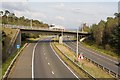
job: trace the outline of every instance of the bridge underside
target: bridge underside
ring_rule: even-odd
[[[31,30],[31,29],[21,29],[21,33],[34,33],[34,34],[39,33],[40,35],[56,35],[59,36],[59,43],[62,43],[63,42],[63,35],[66,36],[67,35],[67,36],[77,36],[77,33],[72,31],[71,33],[70,31],[63,31],[63,32],[62,31],[52,31],[52,30]],[[89,35],[89,33],[82,33],[82,32],[79,32],[78,35],[80,36],[78,38],[79,38],[79,40],[84,37]],[[62,35],[62,34],[64,34]]]
[[[73,32],[67,31],[62,31],[64,32],[60,31],[56,31],[46,30],[40,30],[26,29],[19,29],[17,34],[15,35],[17,36],[14,43],[12,45],[14,46],[10,49],[9,53],[14,53],[12,52],[17,50],[17,45],[20,45],[21,47],[21,34],[24,33],[32,33],[37,34],[35,33],[39,34],[38,33],[41,35],[54,35],[58,37],[59,41],[59,43],[61,43],[62,45],[63,41],[63,35],[66,36],[75,36],[76,38],[77,33],[72,31]],[[87,33],[83,33],[79,32],[78,35],[79,35],[79,39],[82,39],[80,38],[90,35]]]

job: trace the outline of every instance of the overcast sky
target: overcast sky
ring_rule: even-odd
[[[24,16],[28,18],[38,19],[39,20],[45,22],[49,24],[56,24],[64,26],[66,28],[73,29],[78,27],[83,23],[85,22],[86,23],[89,25],[94,24],[92,23],[97,23],[101,20],[106,20],[107,17],[114,17],[114,13],[117,12],[118,12],[118,4],[117,0],[110,0],[106,0],[106,2],[98,2],[101,1],[95,2],[97,0],[92,0],[93,2],[89,2],[90,0],[83,0],[87,2],[76,2],[79,0],[69,0],[70,1],[72,2],[67,2],[68,0],[64,0],[65,2],[59,2],[61,0],[58,0],[58,2],[56,0],[52,0],[55,2],[49,2],[50,0],[44,0],[45,1],[49,1],[47,2],[41,2],[44,1],[42,0],[39,3],[38,0],[34,0],[32,3],[33,0],[28,0],[28,2],[2,2],[2,10],[6,10],[6,9],[16,14],[16,16],[21,17],[19,16]],[[107,1],[111,1],[112,2],[109,2]]]

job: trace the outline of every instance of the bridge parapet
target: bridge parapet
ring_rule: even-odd
[[[31,28],[30,26],[24,26],[10,25],[4,25],[4,27],[14,28],[23,30],[26,31],[24,30],[28,31],[32,30],[35,31],[39,31],[37,30],[43,31],[41,30],[45,31],[49,31],[58,32],[63,32],[58,30],[53,30],[48,28],[34,27]],[[75,31],[71,30],[64,30],[63,33],[70,33],[68,34],[72,33],[70,34],[74,33],[73,34],[77,33],[76,29]],[[78,33],[81,34],[86,35],[91,33],[81,31],[81,32]]]

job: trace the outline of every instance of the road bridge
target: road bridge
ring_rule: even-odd
[[[38,33],[41,35],[54,35],[58,37],[59,37],[59,43],[62,43],[63,41],[63,35],[66,36],[64,35],[71,36],[77,36],[77,31],[72,31],[66,30],[62,31],[56,30],[51,30],[47,28],[48,29],[40,28],[32,28],[28,27],[30,28],[21,27],[15,26],[17,27],[13,26],[7,26],[5,27],[11,28],[18,29],[18,31],[16,35],[16,38],[13,39],[15,39],[14,43],[11,44],[14,46],[12,46],[10,51],[8,52],[11,52],[12,55],[12,50],[16,51],[17,49],[17,45],[20,45],[21,47],[21,38],[22,38],[21,34],[24,33],[32,33],[37,34],[35,33],[39,34]],[[79,40],[82,38],[90,35],[90,33],[84,32],[78,32],[79,38],[78,36]]]
[[[44,35],[57,35],[59,38],[59,43],[62,43],[63,37],[63,35],[69,35],[76,36],[77,34],[77,32],[75,31],[66,31],[68,30],[64,31],[53,30],[45,29],[20,29],[20,33],[38,33]],[[90,34],[91,33],[83,32],[78,32],[79,38],[79,39],[83,37],[89,36]]]

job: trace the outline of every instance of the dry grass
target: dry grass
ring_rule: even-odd
[[[112,78],[111,75],[110,75],[104,71],[93,64],[84,59],[82,61],[81,59],[78,63],[79,65],[89,73],[95,77],[96,78]],[[73,60],[75,59],[75,53],[67,47],[63,45],[56,43],[55,42],[56,47],[70,58]]]
[[[6,36],[4,43],[5,41],[5,45],[4,48],[7,49],[10,44],[10,42],[13,36],[16,34],[17,30],[15,29],[5,28],[1,29],[5,32],[7,37]]]
[[[84,73],[77,67],[69,60],[67,58],[55,47],[56,43],[54,45],[52,42],[52,46],[57,53],[66,64],[72,68],[75,72],[76,73],[81,77],[79,78],[89,78],[88,75],[87,77],[85,73]]]
[[[5,28],[3,26],[2,30],[5,32],[6,36],[4,40],[4,46],[2,46],[2,55],[3,53],[2,57],[4,60],[10,55],[8,54],[7,53],[8,48],[9,50],[11,39],[12,41],[12,37],[14,37],[17,31],[17,29]]]

